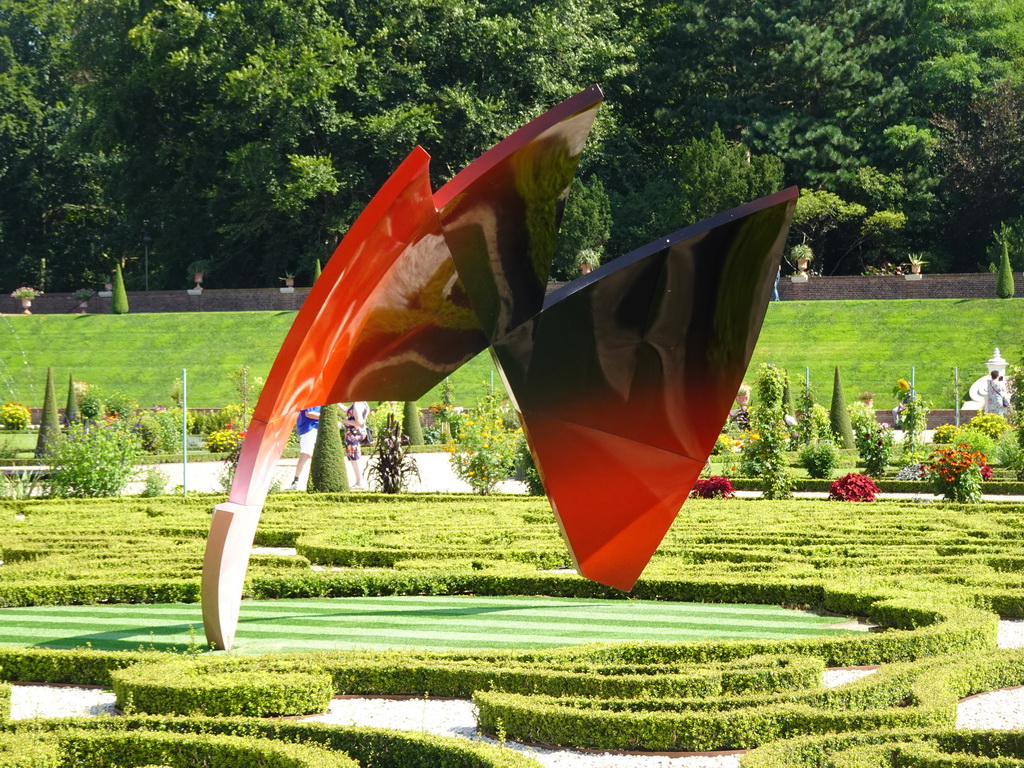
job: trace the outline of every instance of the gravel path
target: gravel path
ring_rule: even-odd
[[[469,701],[418,699],[401,700],[344,698],[333,700],[327,713],[308,718],[313,721],[343,725],[364,725],[415,731],[495,742],[477,734],[474,707]],[[12,720],[39,717],[94,716],[113,715],[114,695],[108,690],[28,685],[15,685],[12,694]],[[548,768],[739,768],[739,756],[689,757],[597,754],[536,749],[510,742],[505,746],[527,754]],[[962,702],[959,707],[957,727],[964,728],[1010,729],[1024,727],[1024,688],[982,694]],[[1024,621],[1000,621],[999,648],[1024,647]],[[823,685],[830,687],[843,684],[872,673],[864,670],[828,670],[823,679]]]

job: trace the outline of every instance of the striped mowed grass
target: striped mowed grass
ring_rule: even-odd
[[[846,633],[833,626],[842,619],[772,606],[534,597],[391,596],[387,597],[252,601],[243,602],[235,649],[239,653],[297,652],[318,650],[415,648],[433,650],[504,649],[545,648],[595,642],[679,641],[729,639],[776,639]],[[152,649],[182,651],[204,644],[200,606],[193,604],[151,605],[128,605],[23,607],[0,610],[0,644],[27,647],[73,648],[86,647],[104,650]]]

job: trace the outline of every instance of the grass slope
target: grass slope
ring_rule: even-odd
[[[770,606],[508,597],[433,597],[420,596],[243,602],[235,651],[243,653],[287,652],[320,650],[417,648],[434,650],[546,648],[587,643],[736,639],[773,639],[846,633],[829,627],[839,619]],[[73,648],[88,646],[100,650],[136,650],[140,648],[183,651],[203,640],[201,610],[196,604],[5,608],[0,644],[28,647]]]
[[[14,399],[36,407],[42,404],[46,366],[54,366],[57,381],[64,381],[70,369],[77,379],[111,389],[124,389],[146,406],[168,403],[170,392],[183,367],[188,370],[190,407],[219,407],[237,399],[229,374],[246,364],[258,375],[265,377],[294,317],[294,312],[240,312],[62,316],[52,315],[6,316],[0,326],[0,399]],[[805,366],[810,368],[811,382],[819,402],[830,402],[834,365],[841,365],[845,390],[851,399],[862,390],[877,392],[876,408],[892,406],[890,390],[898,377],[908,378],[914,365],[918,388],[935,407],[952,408],[951,369],[960,367],[963,393],[974,379],[985,374],[984,363],[997,345],[1007,359],[1016,362],[1024,355],[1024,301],[989,299],[972,300],[772,302],[747,378],[751,382],[758,364],[767,360],[788,369],[798,388],[802,384]],[[451,376],[457,403],[468,406],[477,401],[492,383],[501,386],[488,353],[483,353]],[[418,401],[422,407],[440,399],[436,388]]]
[[[915,368],[917,389],[936,408],[953,408],[952,370],[959,367],[961,402],[965,400],[968,386],[986,373],[984,364],[997,346],[1010,363],[1019,363],[1024,355],[1024,302],[993,299],[896,301],[836,301],[772,302],[746,380],[752,382],[758,365],[768,361],[788,369],[796,394],[802,390],[806,366],[810,368],[811,386],[819,402],[827,406],[831,400],[834,366],[841,366],[845,394],[852,400],[862,391],[876,392],[875,408],[884,408],[896,405],[890,391],[898,378],[911,379],[911,367]]]

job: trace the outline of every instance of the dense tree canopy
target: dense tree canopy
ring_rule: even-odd
[[[610,257],[734,204],[794,183],[812,192],[790,241],[811,243],[817,270],[846,273],[927,251],[932,269],[986,270],[1000,228],[1024,231],[1024,0],[800,0],[661,2],[574,0],[130,0],[0,0],[0,259],[7,289],[25,283],[59,291],[94,285],[121,263],[129,288],[142,288],[145,237],[151,288],[186,288],[192,261],[208,260],[210,287],[273,285],[287,271],[309,280],[317,258],[324,260],[386,176],[418,142],[430,152],[437,184],[525,121],[594,81],[608,94],[574,187],[580,202],[569,207],[558,270],[570,275],[581,258]]]

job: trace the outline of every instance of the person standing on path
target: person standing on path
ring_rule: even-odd
[[[344,439],[346,451],[346,458],[351,462],[355,482],[351,489],[355,490],[364,490],[361,468],[359,462],[361,455],[360,446],[368,436],[366,423],[370,410],[367,402],[357,401],[347,408],[345,417],[341,420],[344,427]]]
[[[300,454],[297,462],[294,479],[288,490],[298,490],[300,478],[304,469],[311,459],[315,447],[321,407],[317,406],[299,412],[296,427],[299,439],[299,448]]]

